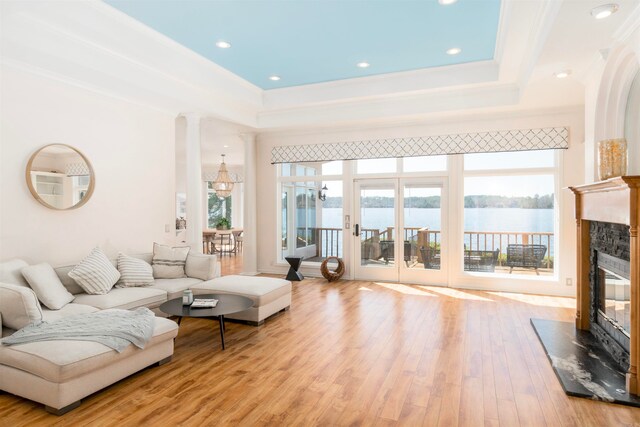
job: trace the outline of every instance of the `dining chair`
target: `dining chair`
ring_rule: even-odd
[[[243,236],[242,238],[243,231],[239,230],[240,231],[234,231],[232,232],[234,241],[234,253],[241,252],[242,252],[242,250]]]

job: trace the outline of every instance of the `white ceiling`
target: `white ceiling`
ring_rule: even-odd
[[[637,25],[639,6],[638,0],[616,0],[621,9],[608,19],[597,21],[588,13],[592,7],[605,2],[589,0],[541,0],[533,1],[503,0],[495,60],[421,70],[264,91],[105,4],[94,0],[79,2],[29,2],[9,0],[2,2],[2,65],[49,76],[66,82],[156,108],[177,116],[184,112],[199,112],[213,119],[203,125],[203,160],[217,165],[221,151],[228,151],[230,164],[242,164],[242,143],[237,135],[247,130],[263,132],[357,125],[379,125],[392,122],[425,120],[502,111],[553,109],[583,105],[585,75],[598,56],[599,50],[609,48],[621,31]],[[551,74],[563,68],[572,68],[573,74],[568,79],[556,80]]]
[[[202,163],[205,168],[217,170],[221,162],[221,155],[225,153],[225,161],[230,168],[241,167],[244,163],[244,143],[240,136],[242,133],[251,132],[250,128],[212,118],[204,118],[201,122],[201,153]],[[185,118],[178,118],[176,121],[176,162],[182,165],[186,163],[185,154],[184,128],[185,122]]]

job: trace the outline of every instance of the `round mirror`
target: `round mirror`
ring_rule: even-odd
[[[26,178],[28,187],[35,199],[46,207],[59,210],[75,209],[85,204],[90,198],[94,190],[95,180],[93,169],[87,158],[75,148],[64,144],[51,144],[41,148],[30,157],[26,170]]]

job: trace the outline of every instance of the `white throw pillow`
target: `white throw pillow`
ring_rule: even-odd
[[[97,295],[107,294],[119,279],[121,275],[102,251],[96,247],[91,252],[83,261],[72,269],[67,275],[75,280],[80,287],[88,294]]]
[[[152,259],[153,277],[159,279],[169,279],[186,277],[185,268],[186,260],[190,250],[190,247],[172,247],[165,245],[154,243],[153,257]]]
[[[121,275],[120,279],[115,286],[121,288],[130,287],[147,286],[153,284],[154,280],[153,274],[153,270],[150,264],[143,260],[125,255],[119,252],[117,260],[117,268]]]
[[[21,273],[22,268],[28,266],[28,263],[23,260],[17,259],[14,259],[1,263],[0,264],[0,282],[24,286],[28,286],[28,284]]]
[[[2,283],[0,283],[0,311],[2,314],[2,324],[9,328],[18,330],[32,323],[39,324],[42,320],[42,312],[40,304],[34,291],[28,287],[24,286]]]
[[[52,310],[59,310],[75,298],[64,286],[61,282],[53,268],[47,262],[22,268],[22,274],[36,294],[40,302],[48,308]]]
[[[205,281],[215,278],[216,271],[217,255],[209,255],[189,253],[186,260],[185,272],[188,277],[200,279]]]

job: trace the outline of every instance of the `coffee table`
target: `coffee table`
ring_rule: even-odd
[[[225,349],[224,335],[225,329],[224,320],[224,316],[230,314],[244,311],[252,307],[253,301],[246,297],[237,295],[221,294],[207,294],[203,295],[198,295],[194,298],[218,299],[218,302],[215,308],[194,308],[182,305],[182,298],[178,298],[170,300],[162,304],[159,308],[164,313],[178,317],[179,326],[183,317],[206,318],[218,317],[219,323],[222,349]]]

